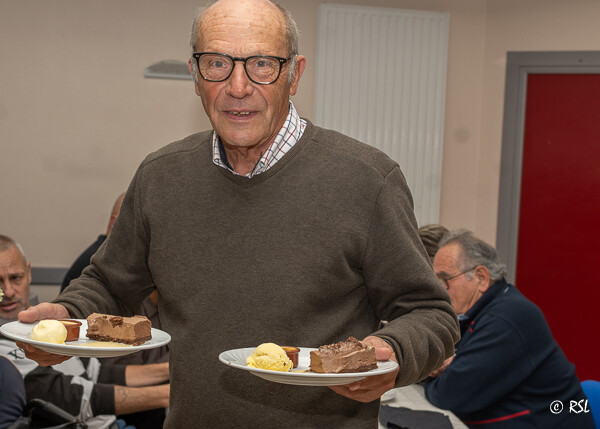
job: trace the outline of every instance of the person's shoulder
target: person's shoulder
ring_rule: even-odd
[[[3,355],[0,355],[0,373],[3,378],[8,377],[9,373],[11,376],[10,378],[14,380],[22,380],[22,376],[17,367],[16,364],[7,357]],[[17,376],[13,378],[12,375]],[[6,378],[2,381],[5,382]]]
[[[525,326],[540,323],[545,324],[545,319],[540,309],[530,300],[521,293],[515,286],[507,284],[505,289],[499,292],[497,298],[493,300],[490,306],[490,312],[497,316],[513,323],[518,326]]]
[[[185,155],[195,151],[201,150],[207,146],[212,146],[212,139],[213,131],[209,130],[190,135],[182,139],[173,142],[149,154],[144,160],[143,164],[149,164],[166,157]]]
[[[320,156],[324,156],[328,154],[333,157],[336,163],[347,163],[358,164],[364,167],[372,169],[376,171],[384,177],[388,175],[391,170],[398,167],[398,163],[392,159],[382,151],[372,146],[334,130],[317,126],[307,121],[307,128],[305,132],[310,140],[320,148]]]

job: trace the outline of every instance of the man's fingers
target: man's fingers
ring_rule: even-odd
[[[377,361],[386,361],[390,359],[396,360],[394,354],[392,347],[386,342],[380,338],[375,336],[368,336],[362,340],[365,343],[373,345],[375,347],[376,357]]]
[[[389,360],[392,354],[391,350],[389,348],[385,347],[375,347],[376,359],[379,361],[385,361]]]
[[[35,307],[30,307],[29,309],[19,312],[18,315],[19,321],[23,323],[33,323],[33,322],[38,320],[39,318],[39,310],[35,309]]]
[[[24,351],[27,352],[29,351],[29,344],[18,341],[16,341],[16,345]]]
[[[351,399],[362,402],[370,402],[379,398],[387,391],[393,388],[396,376],[399,371],[399,368],[394,372],[377,376],[371,376],[347,385],[329,386],[330,389],[339,394]]]
[[[23,323],[32,323],[38,320],[53,318],[51,319],[69,318],[69,314],[65,307],[58,304],[46,303],[42,303],[38,305],[30,307],[18,314],[19,321]]]
[[[384,392],[393,388],[393,381],[381,383],[381,379],[377,382],[370,382],[365,379],[348,385],[329,386],[330,389],[343,396],[360,402],[370,402],[379,399]],[[370,378],[377,378],[375,377],[367,377]]]
[[[70,356],[66,356],[58,355],[46,352],[31,345],[27,343],[16,341],[17,346],[22,349],[25,353],[26,357],[35,361],[41,366],[50,366],[58,364],[70,359]]]

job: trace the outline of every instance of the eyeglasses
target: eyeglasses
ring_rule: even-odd
[[[252,56],[244,58],[240,57],[233,57],[227,54],[206,52],[195,52],[191,54],[195,58],[199,72],[203,79],[213,82],[220,82],[229,78],[233,71],[235,62],[239,61],[243,62],[245,71],[249,79],[256,84],[266,85],[274,83],[278,79],[282,67],[291,57],[285,58],[273,56]]]
[[[449,289],[449,281],[459,277],[471,271],[472,271],[480,265],[476,265],[469,269],[450,277],[443,277],[437,276],[444,285],[447,290]]]

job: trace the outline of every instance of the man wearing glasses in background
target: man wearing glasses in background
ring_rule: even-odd
[[[302,428],[363,428],[376,426],[380,396],[395,385],[407,385],[424,378],[454,352],[459,327],[448,296],[434,274],[418,235],[410,192],[398,165],[379,151],[333,131],[322,129],[299,117],[289,99],[296,91],[307,60],[299,54],[297,28],[288,12],[266,0],[220,0],[196,16],[192,30],[190,68],[197,92],[214,129],[188,137],[147,156],[133,179],[112,232],[79,279],[75,280],[53,304],[43,304],[19,315],[23,322],[43,317],[84,317],[94,311],[112,314],[130,313],[154,288],[158,290],[162,327],[171,335],[171,400],[165,428],[212,428],[288,426]],[[379,360],[393,359],[399,363],[399,370],[346,385],[327,387],[303,387],[269,382],[219,363],[218,356],[223,351],[258,345],[263,342],[312,347],[345,340],[351,335],[374,344]],[[52,363],[58,359],[24,345],[29,357]],[[385,327],[377,329],[381,319],[390,321]]]
[[[446,360],[443,366],[431,374],[432,379],[425,384],[426,398],[436,406],[451,411],[471,427],[496,429],[543,428],[595,428],[591,412],[570,412],[571,400],[579,404],[586,399],[573,365],[568,360],[554,339],[541,311],[512,285],[505,282],[506,269],[495,249],[466,230],[449,232],[441,240],[433,262],[435,272],[448,291],[461,325],[462,338],[456,347],[456,355]]]

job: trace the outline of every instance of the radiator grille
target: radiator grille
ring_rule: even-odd
[[[380,149],[400,164],[413,194],[417,219],[420,225],[439,221],[439,204],[440,200],[448,33],[448,15],[444,13],[326,4],[321,4],[319,10],[315,87],[314,123],[324,127],[334,129]]]

